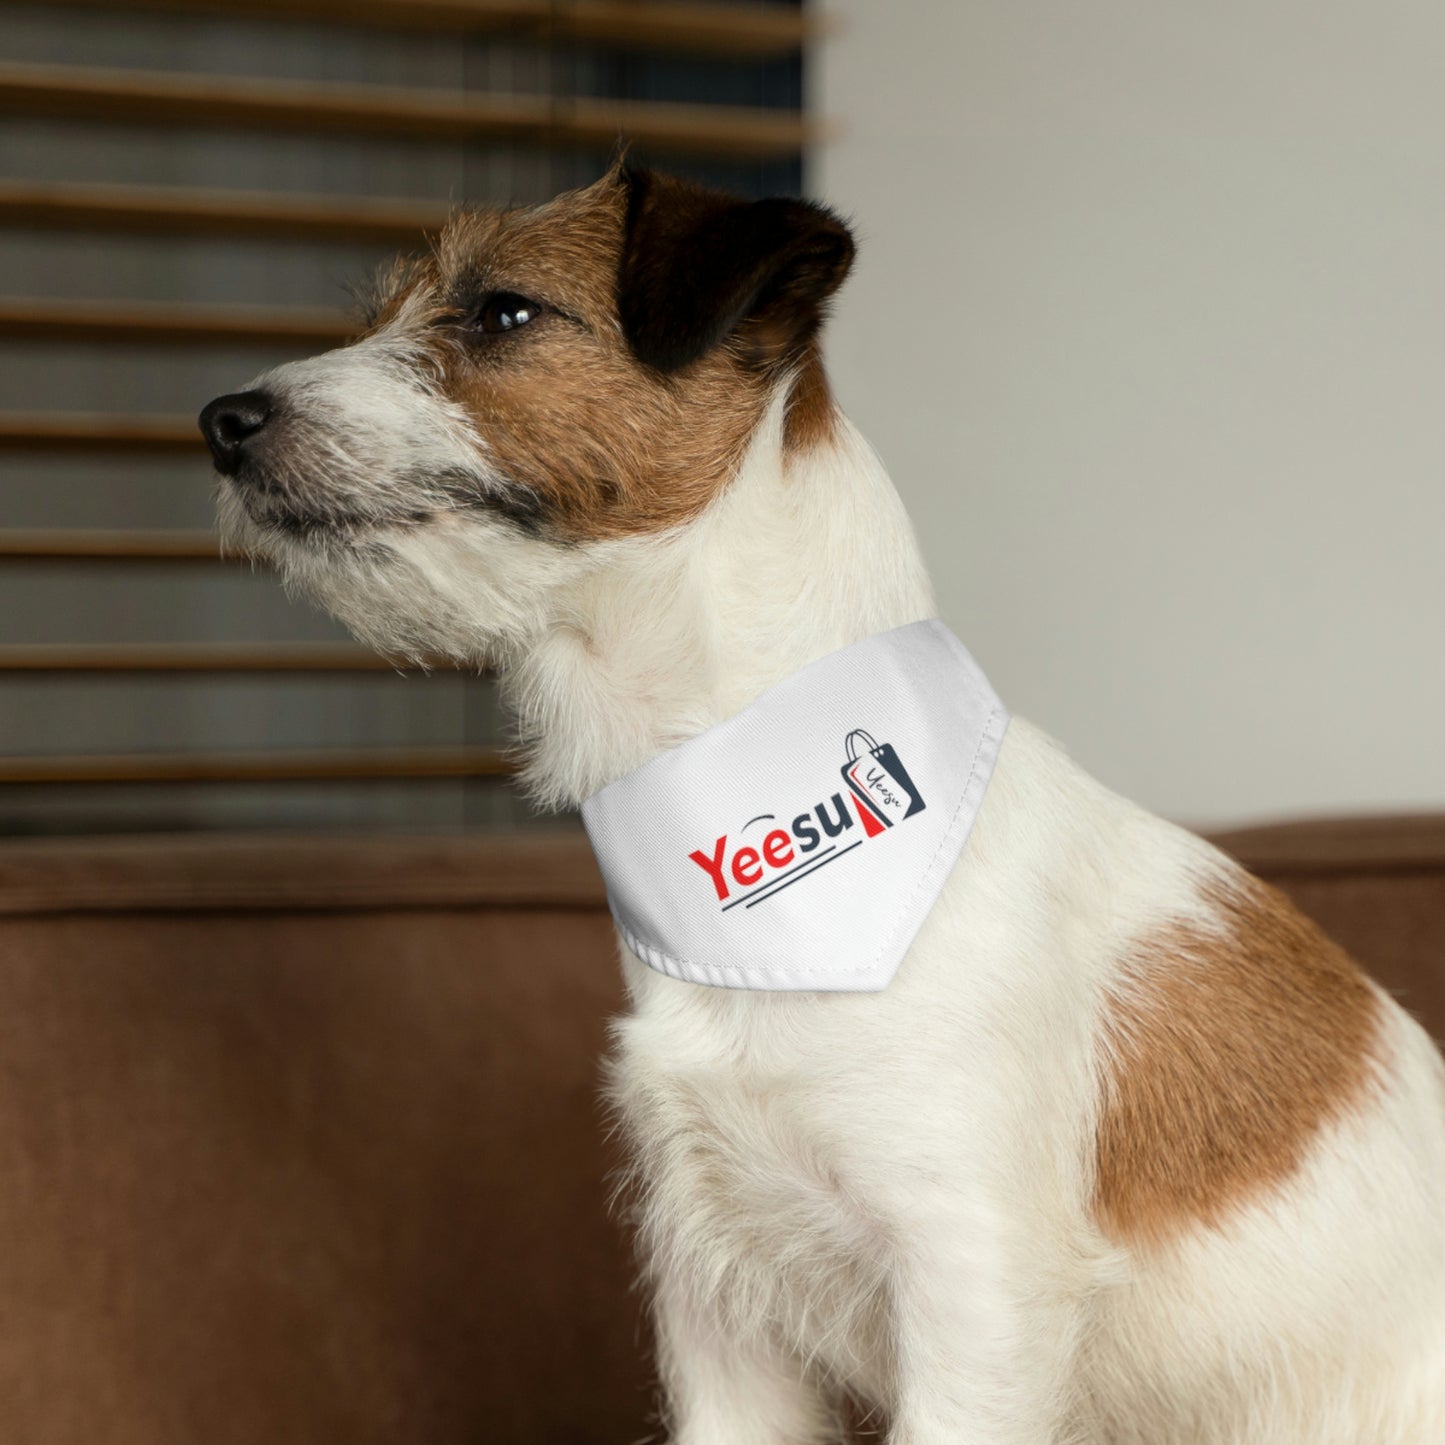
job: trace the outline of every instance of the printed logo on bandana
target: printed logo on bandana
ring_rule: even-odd
[[[763,814],[750,819],[738,832],[743,836],[757,824],[772,823],[758,843],[732,846],[727,833],[716,839],[711,854],[697,849],[687,855],[710,879],[722,912],[741,905],[747,908],[756,906],[925,809],[925,802],[891,744],[878,744],[868,732],[855,728],[845,740],[847,760],[839,771],[848,789],[794,816],[786,826],[779,826],[779,815]],[[862,836],[850,837],[856,819]]]

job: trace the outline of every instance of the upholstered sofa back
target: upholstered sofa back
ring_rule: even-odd
[[[597,1097],[607,1019],[623,1000],[599,879],[578,835],[534,840],[215,838],[80,840],[0,844],[0,1439],[40,1445],[474,1445],[625,1445],[655,1430],[645,1336],[626,1242],[604,1207],[614,1166]],[[1445,1026],[1445,824],[1400,820],[1254,831],[1224,841],[1291,892],[1441,1033]]]

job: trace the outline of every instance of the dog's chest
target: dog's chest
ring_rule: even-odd
[[[621,1046],[614,1065],[614,1097],[623,1115],[638,1165],[647,1248],[683,1270],[737,1328],[765,1330],[783,1343],[853,1381],[872,1380],[882,1349],[886,1237],[870,1215],[860,1182],[843,1148],[842,1107],[828,1086],[797,1072],[733,1058],[705,1062],[696,1054],[670,1049],[657,1021],[635,1016],[619,1029]]]

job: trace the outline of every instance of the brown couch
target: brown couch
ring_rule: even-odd
[[[34,1445],[471,1445],[475,1442],[623,1445],[655,1431],[645,1337],[624,1240],[604,1211],[610,1161],[596,1096],[606,1017],[620,1006],[619,977],[600,885],[580,837],[537,839],[162,838],[0,843],[0,1439]],[[1231,834],[1220,841],[1288,890],[1440,1033],[1445,1033],[1445,818],[1310,823]]]

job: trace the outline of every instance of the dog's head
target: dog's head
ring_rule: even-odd
[[[800,445],[825,426],[830,407],[813,340],[830,296],[849,269],[854,248],[846,226],[824,209],[795,200],[740,201],[657,173],[616,168],[595,185],[532,209],[459,212],[428,256],[397,265],[380,286],[365,334],[338,350],[276,369],[206,407],[200,421],[217,466],[222,530],[232,547],[267,558],[372,642],[402,653],[503,654],[538,613],[536,593],[577,572],[610,545],[683,527],[725,488],[778,387],[792,387],[790,428]]]

